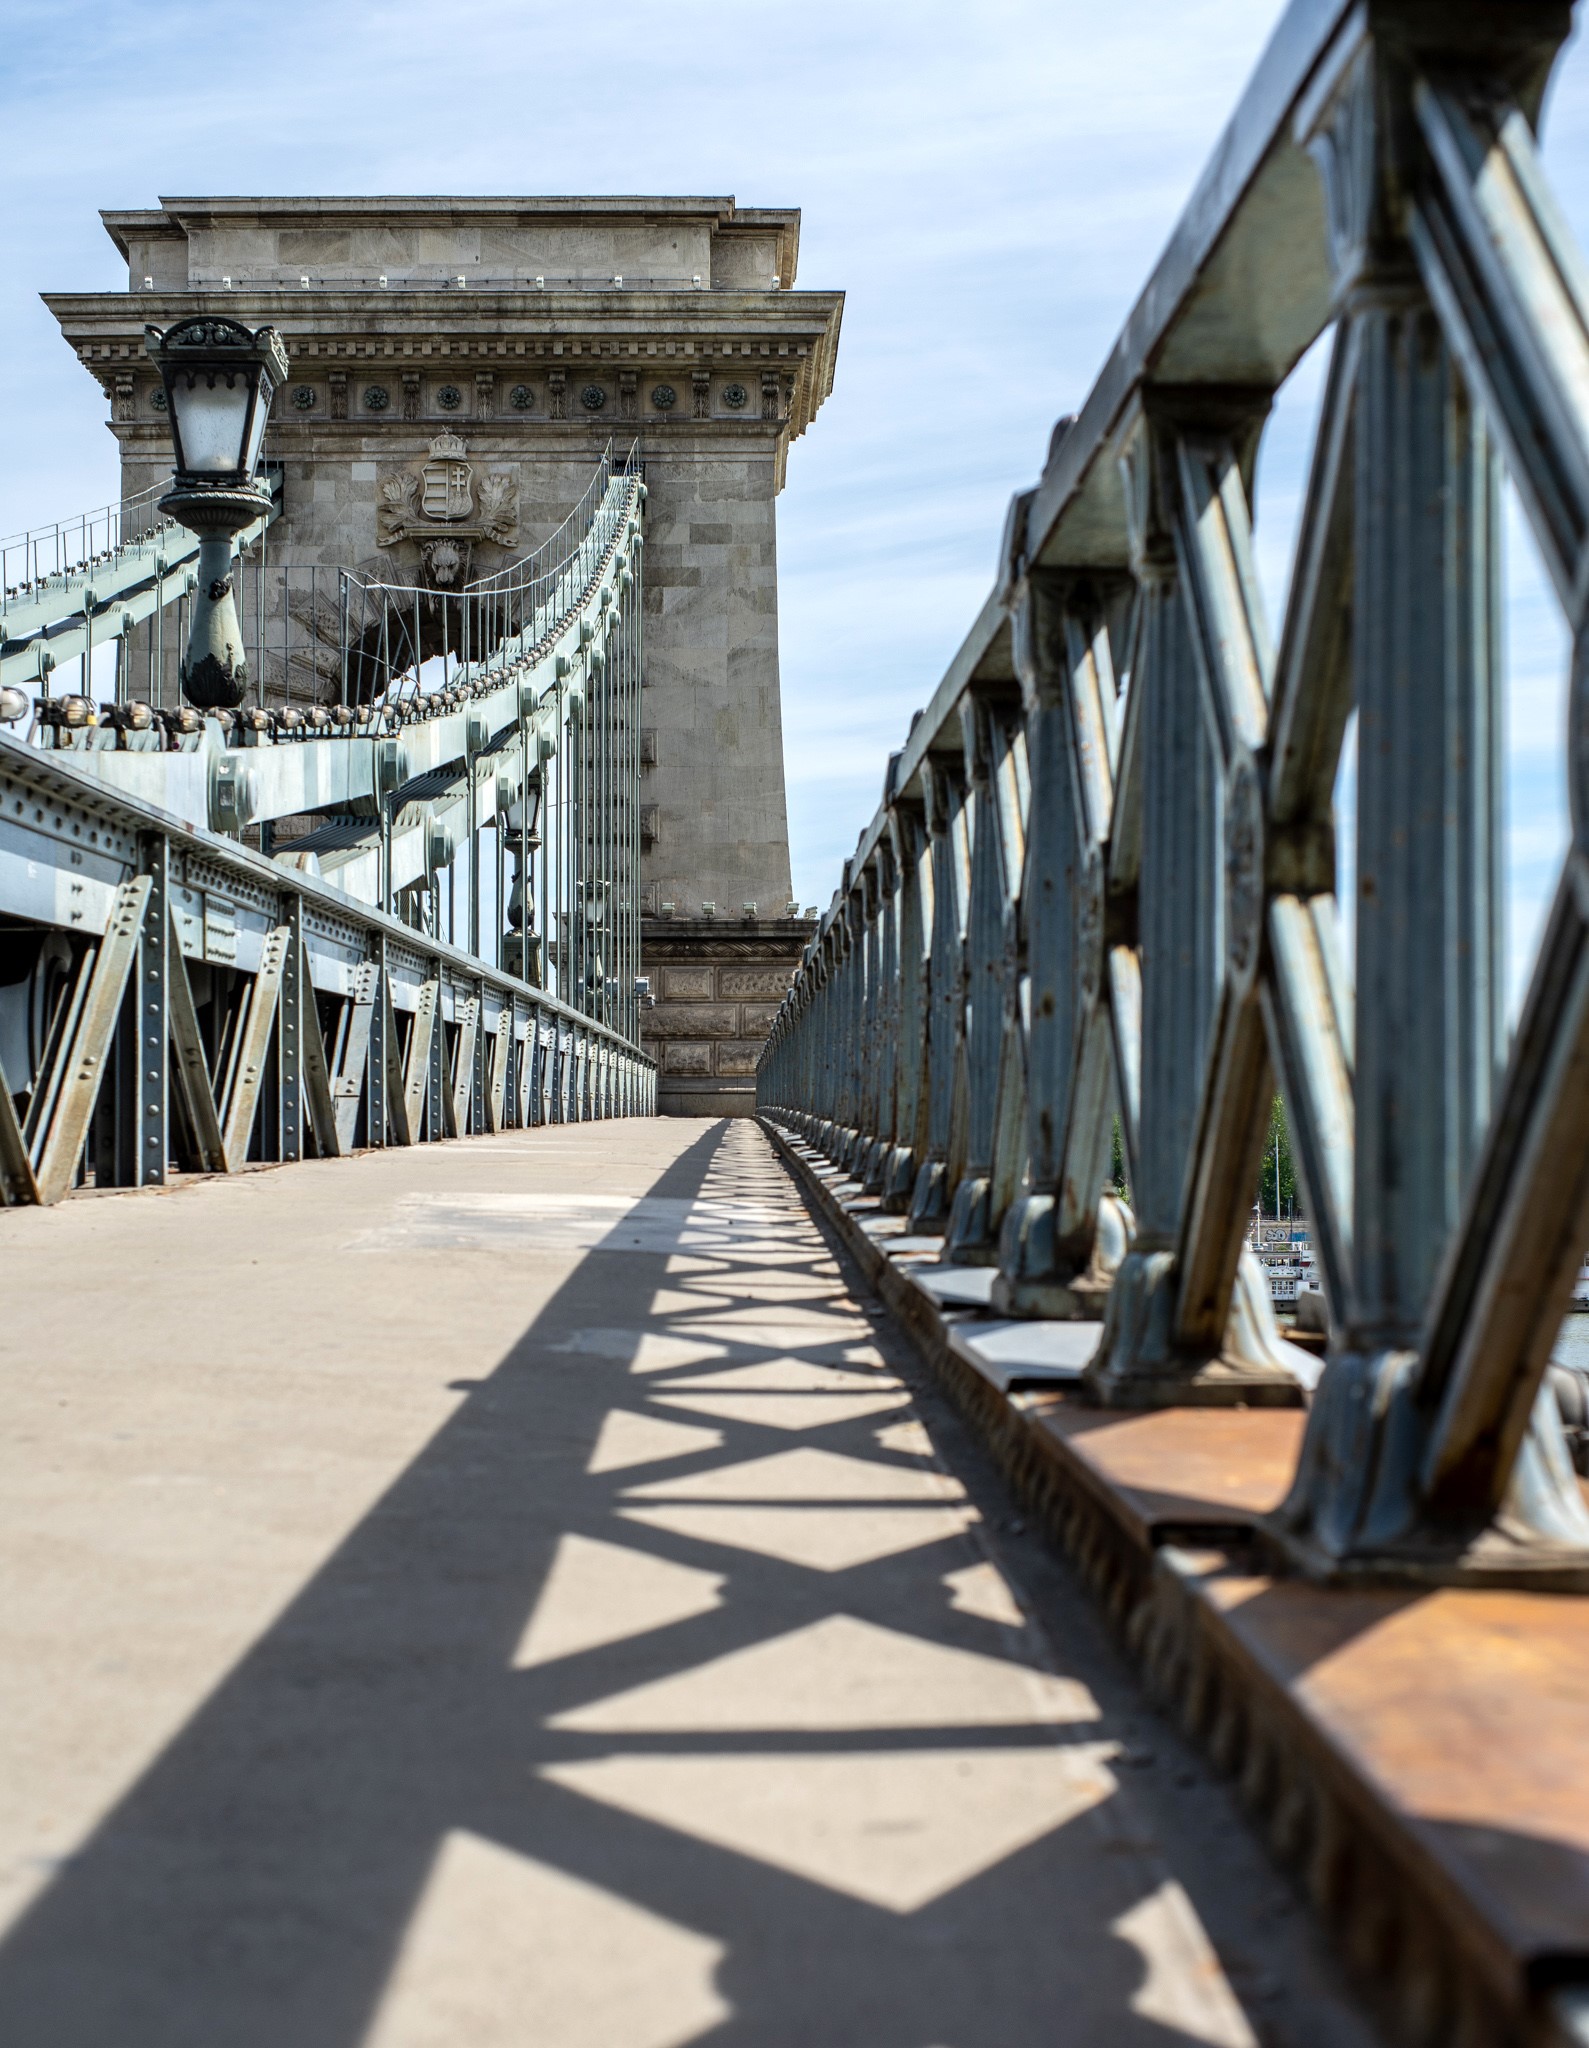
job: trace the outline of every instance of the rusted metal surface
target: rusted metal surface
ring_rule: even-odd
[[[1520,1592],[1441,1589],[1421,1596],[1384,1591],[1334,1591],[1225,1570],[1199,1580],[1198,1591],[1233,1639],[1276,1680],[1349,1767],[1410,1825],[1431,1863],[1466,1894],[1477,1917],[1503,1938],[1519,1967],[1576,1953],[1589,1963],[1589,1774],[1582,1765],[1589,1726],[1589,1605]]]
[[[1578,2048],[1589,1955],[1589,1602],[1546,1592],[1329,1586],[1265,1571],[1250,1537],[1288,1487],[1306,1418],[1294,1409],[1191,1409],[1124,1415],[1087,1406],[1070,1391],[1003,1393],[970,1366],[962,1339],[978,1318],[939,1301],[922,1282],[921,1256],[878,1227],[875,1204],[810,1146],[773,1130],[781,1149],[852,1255],[998,1457],[1019,1496],[1081,1572],[1158,1700],[1226,1772],[1275,1857],[1291,1871],[1379,2007],[1391,2037],[1417,2048]]]
[[[1099,1490],[1143,1549],[1154,1548],[1168,1536],[1250,1524],[1276,1509],[1289,1486],[1304,1427],[1299,1411],[1258,1408],[1243,1410],[1193,1408],[1120,1417],[1064,1396],[1048,1396],[1027,1410],[1027,1422],[1035,1440],[1072,1471],[1077,1482]]]
[[[1359,1963],[1386,1979],[1407,2033],[1422,2040],[1552,2039],[1556,1987],[1589,1981],[1589,1783],[1581,1763],[1589,1727],[1589,1608],[1549,1596],[1455,1588],[1426,1593],[1328,1588],[1258,1575],[1238,1556],[1168,1552],[1160,1562],[1158,1614],[1143,1632],[1162,1687],[1227,1766],[1252,1776],[1250,1803]]]

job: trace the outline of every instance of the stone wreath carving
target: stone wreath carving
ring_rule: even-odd
[[[494,538],[498,529],[516,523],[518,480],[511,472],[494,471],[481,478],[478,490],[480,519]]]
[[[163,386],[156,386],[151,395],[150,399],[151,409],[162,414],[168,410],[168,399]]]
[[[364,407],[371,411],[381,411],[388,408],[390,401],[389,393],[385,387],[374,386],[366,388],[363,397]]]
[[[735,382],[724,387],[722,394],[724,404],[733,410],[743,409],[748,400],[748,392],[742,384]]]
[[[672,410],[677,401],[677,393],[671,385],[664,384],[654,387],[651,396],[653,406],[660,411]]]
[[[595,384],[587,384],[581,392],[581,403],[588,410],[594,412],[599,410],[606,404],[606,393],[603,387]]]
[[[442,409],[450,411],[457,409],[461,402],[461,394],[458,388],[449,384],[439,388],[436,394],[437,403]]]
[[[378,545],[388,546],[405,536],[408,528],[419,522],[419,477],[410,471],[381,481],[380,494]]]
[[[520,411],[529,410],[533,404],[533,391],[528,387],[520,383],[514,386],[510,393],[510,403],[513,409]]]
[[[298,411],[307,411],[313,408],[316,402],[316,395],[313,387],[301,385],[292,392],[292,404]]]

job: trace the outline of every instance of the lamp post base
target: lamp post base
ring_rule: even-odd
[[[178,673],[185,700],[202,711],[234,709],[243,703],[250,682],[231,575],[233,536],[258,517],[268,502],[261,494],[245,488],[175,489],[161,501],[161,509],[199,535],[200,545],[188,646]]]

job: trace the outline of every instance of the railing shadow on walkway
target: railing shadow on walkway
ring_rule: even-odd
[[[55,2048],[326,2048],[478,2038],[464,2009],[407,2025],[381,2003],[429,1881],[461,1840],[529,1858],[525,1910],[554,1909],[516,1938],[558,1942],[557,1891],[570,1878],[608,1895],[617,1918],[610,1950],[575,1959],[590,1972],[639,1970],[628,2048],[707,2039],[720,2048],[864,2037],[879,2048],[1000,2048],[1064,2037],[1144,2048],[1202,2038],[1143,2010],[1144,1950],[1118,1924],[1141,1904],[1142,1843],[1120,1818],[1094,1707],[968,1727],[851,1724],[843,1699],[801,1701],[799,1645],[763,1685],[725,1670],[704,1715],[700,1690],[647,1718],[614,1704],[634,1689],[844,1618],[942,1649],[1022,1656],[1010,1626],[951,1601],[944,1578],[975,1559],[961,1526],[976,1517],[883,1395],[798,1434],[754,1420],[752,1398],[687,1392],[690,1378],[772,1359],[878,1375],[874,1332],[792,1192],[732,1127],[713,1126],[653,1184],[654,1216],[693,1216],[666,1248],[588,1258],[96,1830],[0,1946],[0,2039]],[[780,1798],[845,1832],[843,1809],[891,1759],[952,1774],[1010,1763],[1030,1778],[1035,1749],[1072,1755],[1098,1782],[1071,1822],[1032,1810],[970,1851],[936,1839],[863,1849],[853,1867],[803,1824],[780,1865]],[[734,1480],[684,1514],[665,1514],[653,1462],[588,1472],[614,1411],[710,1431],[662,1468],[687,1503],[696,1477],[791,1451],[858,1458],[897,1478],[908,1507],[782,1506],[751,1547],[710,1540],[708,1508],[732,1503]],[[701,1594],[673,1625],[558,1654],[583,1628],[577,1602],[549,1623],[541,1595],[582,1542],[586,1564],[617,1548]],[[764,1759],[765,1823],[719,1811],[688,1760]],[[849,1560],[814,1569],[794,1522],[846,1514]],[[489,2002],[493,1928],[479,1927],[479,1997]],[[526,2012],[524,2039],[565,2038]],[[899,1514],[925,1517],[919,1533],[889,1526]],[[1174,1873],[1196,1901],[1201,1877]]]

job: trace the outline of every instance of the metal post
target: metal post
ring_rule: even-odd
[[[924,810],[916,799],[902,793],[890,808],[888,822],[898,873],[898,942],[899,960],[897,1101],[895,1143],[886,1166],[880,1193],[881,1207],[894,1214],[907,1208],[927,1142],[926,1111],[928,1096],[926,1055],[929,1029],[926,936],[932,920],[930,883],[924,866],[927,835]]]
[[[138,1163],[133,1178],[145,1185],[163,1185],[167,1177],[169,1148],[168,1131],[170,1048],[167,1002],[167,953],[173,938],[170,915],[171,848],[163,833],[146,834],[141,844],[140,866],[152,879],[138,958],[132,978],[132,1013],[126,1023],[137,1073],[138,1119],[133,1139]]]
[[[388,1137],[387,1084],[389,1048],[387,1043],[386,1022],[389,1009],[385,935],[375,937],[372,957],[374,969],[374,996],[366,1074],[367,1142],[373,1147],[385,1147]]]
[[[303,1159],[303,1084],[304,1005],[313,1001],[313,992],[300,968],[306,957],[303,942],[303,900],[293,892],[286,897],[280,915],[289,932],[278,1010],[277,1043],[278,1047],[279,1157],[283,1162]]]
[[[949,1178],[958,1049],[962,1027],[964,865],[962,820],[964,790],[960,767],[947,757],[933,757],[924,770],[932,876],[932,934],[927,966],[928,986],[927,1142],[913,1191],[907,1229],[913,1234],[942,1234],[954,1192]]]

